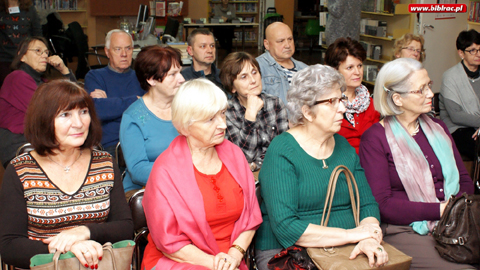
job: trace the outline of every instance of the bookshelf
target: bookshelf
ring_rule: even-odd
[[[244,21],[250,21],[254,23],[260,23],[259,9],[260,11],[259,1],[229,1],[229,4],[234,4],[236,12],[236,17],[240,18]],[[258,26],[245,31],[245,44],[249,46],[257,46],[259,34]],[[241,28],[235,28],[233,44],[237,46],[242,44],[242,32]],[[215,0],[209,0],[208,12],[208,16],[210,19],[214,17],[214,6],[217,4],[221,4],[221,1]]]
[[[49,0],[35,0],[34,3],[35,7],[39,13],[50,13],[51,11],[55,11],[59,13],[64,24],[65,27],[70,23],[76,21],[81,25],[84,30],[88,29],[87,6],[87,0],[57,0],[53,1]]]
[[[363,10],[361,14],[362,19],[366,19],[374,21],[381,21],[384,25],[386,22],[386,36],[378,36],[365,33],[365,28],[361,28],[360,41],[363,42],[375,45],[381,45],[382,49],[382,56],[378,59],[373,59],[372,55],[368,55],[364,65],[377,65],[379,69],[386,63],[394,59],[393,51],[394,41],[407,33],[413,33],[414,19],[414,14],[408,12],[408,4],[412,1],[408,0],[400,0],[398,4],[391,5],[392,1],[390,0],[385,0],[385,9],[391,11],[389,12],[377,10],[377,5],[373,11],[371,5],[368,10],[369,11]],[[364,80],[363,82],[368,85],[372,86],[376,83],[372,80],[368,81]],[[375,5],[382,1],[378,0],[374,0]],[[372,4],[372,0],[366,1]]]

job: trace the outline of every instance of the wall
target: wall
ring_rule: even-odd
[[[277,13],[282,14],[284,18],[284,23],[288,25],[292,30],[293,28],[294,14],[294,6],[295,4],[294,0],[275,0],[275,5]]]

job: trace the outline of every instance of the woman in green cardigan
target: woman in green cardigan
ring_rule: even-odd
[[[267,262],[283,248],[295,245],[306,247],[326,247],[339,246],[352,243],[358,243],[351,255],[352,259],[363,253],[367,255],[371,266],[381,266],[388,262],[388,256],[381,245],[382,233],[379,224],[379,210],[366,179],[355,150],[342,136],[336,134],[340,129],[345,109],[343,93],[346,87],[344,77],[333,68],[317,64],[306,68],[294,75],[288,97],[289,120],[292,128],[278,136],[272,141],[267,151],[260,174],[261,192],[263,199],[261,207],[263,223],[257,232],[256,251],[256,259],[259,270],[267,270]],[[350,169],[354,175],[360,192],[360,225],[356,227],[353,217],[347,185],[343,173],[337,184],[331,215],[327,227],[319,225],[323,211],[327,188],[331,172],[338,165],[344,165]]]

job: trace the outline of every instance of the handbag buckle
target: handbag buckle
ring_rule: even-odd
[[[463,237],[459,237],[458,239],[459,245],[464,245],[465,242]]]
[[[323,247],[324,251],[329,253],[330,254],[334,254],[335,252],[334,247],[326,248],[325,246],[324,249]]]

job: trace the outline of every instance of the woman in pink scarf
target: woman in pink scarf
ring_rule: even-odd
[[[155,269],[159,270],[178,269],[247,270],[242,258],[262,220],[255,192],[253,176],[242,150],[232,143],[224,139],[226,124],[225,114],[227,103],[226,95],[217,86],[205,79],[196,79],[183,84],[172,102],[172,122],[180,134],[158,158],[155,162],[146,187],[143,203],[150,233],[149,242],[145,250],[142,269]]]

